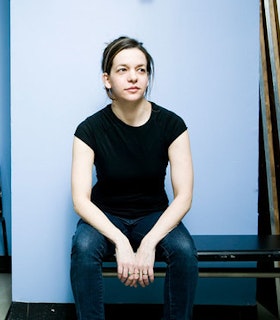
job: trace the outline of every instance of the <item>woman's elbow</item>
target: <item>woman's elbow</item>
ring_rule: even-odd
[[[179,193],[176,197],[175,195],[175,200],[177,197],[177,200],[181,205],[184,211],[187,212],[191,209],[192,203],[192,193],[182,192],[183,193]]]
[[[90,203],[90,198],[87,196],[83,196],[73,195],[72,197],[73,207],[74,211],[78,214],[79,214],[84,211],[84,209],[86,206],[89,201]]]

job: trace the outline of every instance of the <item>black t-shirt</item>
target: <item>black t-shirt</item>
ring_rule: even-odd
[[[93,149],[95,156],[95,162],[97,181],[92,189],[91,200],[103,211],[116,215],[130,218],[134,218],[158,211],[165,210],[168,205],[168,201],[164,184],[168,159],[168,147],[177,137],[187,129],[185,122],[178,115],[152,102],[152,110],[150,118],[144,125],[137,127],[129,126],[114,115],[110,104],[86,119],[77,127],[75,135]]]

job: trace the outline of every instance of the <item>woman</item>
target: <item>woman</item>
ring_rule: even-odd
[[[72,193],[74,208],[80,217],[73,240],[71,268],[71,280],[78,318],[83,320],[104,319],[104,312],[102,278],[102,262],[106,257],[116,255],[118,277],[125,286],[147,286],[154,281],[154,261],[158,259],[167,263],[164,291],[164,319],[186,320],[191,318],[198,273],[196,250],[191,236],[181,221],[191,207],[193,187],[193,172],[189,138],[186,125],[182,119],[174,113],[147,100],[145,96],[153,74],[153,59],[139,41],[126,37],[120,37],[109,44],[104,50],[102,64],[104,86],[112,103],[89,117],[78,126],[75,135],[73,145],[72,176]],[[169,162],[174,198],[169,205],[164,187],[165,173]],[[95,165],[97,181],[92,188],[92,173]]]

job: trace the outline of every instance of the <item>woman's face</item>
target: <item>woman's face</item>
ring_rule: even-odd
[[[143,98],[147,89],[149,80],[149,75],[147,71],[147,61],[145,56],[143,52],[135,47],[130,49],[125,49],[119,52],[114,58],[110,74],[104,73],[103,78],[104,84],[107,89],[111,89],[114,99],[119,100],[132,101],[130,102],[139,100]]]

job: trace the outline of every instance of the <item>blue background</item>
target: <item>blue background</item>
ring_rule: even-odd
[[[77,219],[72,207],[70,188],[71,154],[73,134],[78,123],[109,102],[102,85],[100,65],[102,52],[106,43],[121,35],[136,37],[143,42],[155,60],[155,80],[150,99],[180,114],[185,120],[189,128],[195,172],[195,182],[193,207],[184,220],[192,234],[257,234],[258,166],[258,109],[259,5],[258,0],[209,0],[205,1],[185,0],[117,0],[96,1],[60,0],[13,0],[9,14],[9,1],[3,0],[0,12],[0,38],[1,66],[0,89],[1,119],[0,154],[4,200],[4,210],[9,230],[9,243],[13,259],[13,301],[40,302],[73,302],[69,279],[69,268],[71,239]],[[197,301],[201,302],[211,292],[211,300],[227,299],[220,294],[218,284],[209,284],[209,279],[204,279],[200,286]],[[246,298],[235,290],[237,302],[250,303],[254,301],[255,291],[254,280],[243,280]],[[159,282],[148,291],[136,290],[138,301],[145,301],[146,292],[151,292],[150,301],[157,300]],[[166,185],[169,197],[172,197],[170,183],[167,178]],[[131,289],[127,289],[126,300],[131,298]],[[110,293],[114,280],[107,299],[115,299]],[[9,22],[11,28],[9,49]]]

